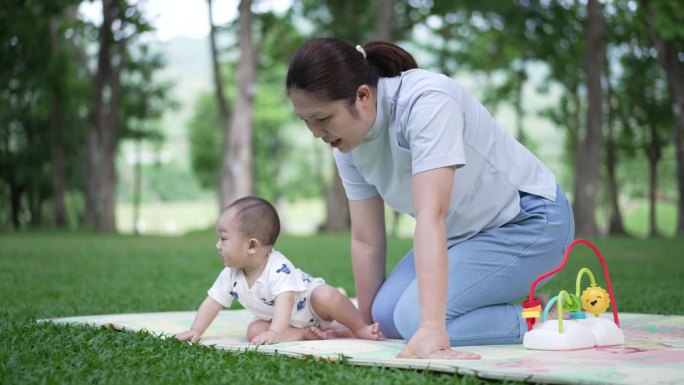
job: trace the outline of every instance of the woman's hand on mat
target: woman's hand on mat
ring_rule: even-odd
[[[192,329],[189,330],[184,332],[178,333],[177,333],[173,336],[179,340],[186,341],[188,340],[193,343],[197,343],[200,339],[202,334],[198,330]]]
[[[397,357],[400,358],[415,358],[438,359],[480,359],[480,355],[472,353],[455,351],[450,348],[448,335],[445,328],[435,327],[421,326],[410,339],[405,347]]]
[[[278,343],[280,339],[280,334],[273,330],[267,330],[256,336],[250,341],[250,344],[255,345],[269,344],[273,344]]]

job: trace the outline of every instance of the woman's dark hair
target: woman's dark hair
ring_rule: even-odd
[[[366,57],[351,45],[341,40],[334,38],[319,38],[308,41],[297,50],[290,63],[286,79],[286,88],[288,93],[292,90],[299,90],[319,95],[330,101],[347,100],[352,106],[356,98],[356,92],[359,86],[365,84],[376,89],[379,77],[391,77],[398,76],[401,72],[417,67],[415,60],[408,52],[396,45],[382,41],[372,41],[363,46]]]
[[[253,196],[246,196],[235,201],[222,211],[224,212],[232,208],[236,209],[236,217],[239,221],[239,230],[244,236],[257,238],[262,244],[267,246],[275,244],[280,232],[280,221],[276,210],[273,205],[264,199]]]

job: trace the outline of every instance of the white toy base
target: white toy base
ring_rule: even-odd
[[[523,346],[528,349],[541,350],[568,350],[585,349],[600,346],[607,346],[624,344],[624,332],[611,320],[593,317],[589,317],[581,320],[563,320],[563,333],[558,333],[558,320],[548,320],[525,334],[523,341]]]

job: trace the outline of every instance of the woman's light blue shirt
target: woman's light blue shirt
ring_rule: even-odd
[[[412,175],[439,167],[457,166],[448,215],[446,219],[447,235],[450,245],[463,241],[483,230],[500,226],[508,222],[520,212],[520,191],[555,200],[556,190],[556,179],[549,169],[496,122],[487,110],[454,80],[443,75],[415,68],[392,78],[380,78],[377,89],[377,117],[364,141],[347,155],[334,149],[334,157],[349,200],[364,200],[379,194],[388,205],[399,212],[414,216],[411,191]]]

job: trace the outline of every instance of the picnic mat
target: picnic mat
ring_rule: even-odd
[[[246,310],[223,310],[205,333],[200,343],[234,351],[254,349],[267,354],[278,354],[297,357],[336,360],[344,357],[345,362],[352,365],[377,366],[411,369],[431,370],[443,372],[474,375],[480,378],[574,384],[578,383],[615,384],[684,384],[684,316],[670,316],[624,313],[620,314],[620,322],[626,341],[624,345],[569,351],[543,351],[527,350],[521,345],[475,346],[456,349],[481,354],[481,360],[428,360],[395,358],[404,346],[403,340],[372,341],[353,339],[339,339],[289,342],[255,347],[247,345],[245,333],[252,316]],[[146,330],[163,338],[177,332],[189,329],[196,311],[102,315],[47,319],[46,322],[88,324],[117,330],[136,331]]]

